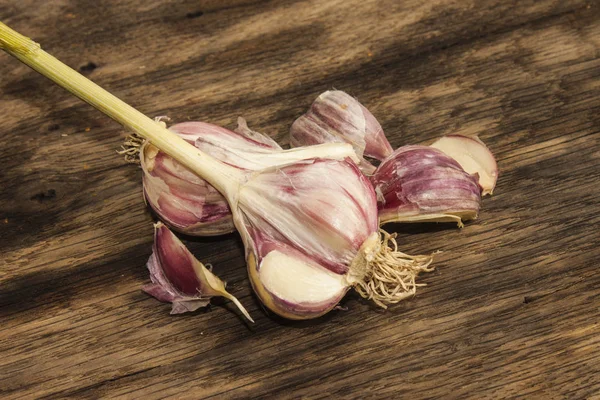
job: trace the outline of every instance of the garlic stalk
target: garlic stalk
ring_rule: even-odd
[[[460,228],[463,222],[477,217],[481,199],[480,190],[476,177],[470,175],[453,159],[439,150],[426,146],[413,146],[401,146],[379,165],[371,180],[377,194],[380,220],[382,224],[393,222],[456,222]]]
[[[231,232],[235,230],[227,200],[210,184],[149,143],[145,143],[140,150],[140,158],[143,175],[144,194],[149,204],[163,221],[173,229],[180,232],[196,236],[212,236]],[[319,157],[335,159],[356,158],[351,147],[345,144],[331,143],[303,148],[284,150],[273,140],[248,128],[244,118],[238,118],[238,129],[232,131],[212,124],[201,122],[186,122],[173,125],[169,129],[197,148],[223,162],[242,170],[257,170],[276,165],[285,165],[299,160]]]
[[[244,171],[216,160],[115,97],[46,53],[35,43],[0,23],[0,47],[111,117],[150,141],[154,146],[168,154],[212,185],[226,198],[232,213],[234,223],[244,242],[249,273],[254,288],[261,300],[273,311],[285,317],[299,319],[313,318],[331,310],[340,296],[336,286],[323,297],[312,297],[310,293],[323,291],[338,282],[330,276],[313,273],[316,269],[340,275],[345,288],[354,287],[363,296],[374,300],[381,306],[397,302],[413,294],[416,286],[415,278],[420,272],[429,270],[430,256],[409,257],[397,251],[392,238],[379,234],[375,193],[371,185],[352,161],[316,158],[268,168],[257,171]],[[261,270],[293,276],[296,281],[305,283],[306,294],[298,294],[293,286],[261,275]]]
[[[357,154],[361,158],[360,166],[365,174],[370,174],[376,170],[374,166],[365,159],[363,155],[380,160],[382,160],[392,153],[392,148],[387,139],[380,124],[368,110],[354,98],[342,91],[336,90],[323,92],[312,104],[308,112],[297,119],[293,124],[290,130],[290,144],[294,147],[311,145],[323,143],[344,142],[352,144]]]
[[[209,304],[212,297],[219,296],[224,297],[232,301],[249,321],[254,322],[247,311],[235,297],[226,291],[224,283],[193,256],[181,241],[163,224],[159,222],[155,226],[153,252],[147,264],[152,283],[144,286],[143,290],[160,301],[172,303],[171,314],[177,314],[196,310]]]

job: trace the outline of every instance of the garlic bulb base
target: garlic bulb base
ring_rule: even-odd
[[[458,211],[456,212],[452,212],[429,214],[405,215],[392,212],[388,213],[383,212],[379,214],[380,220],[380,224],[383,225],[389,223],[423,223],[427,222],[450,223],[456,223],[460,229],[464,227],[463,221],[468,221],[476,219],[479,214],[475,211]]]
[[[429,267],[433,260],[433,255],[422,255],[412,256],[399,251],[395,238],[396,234],[390,234],[380,229],[379,234],[375,233],[369,237],[351,266],[348,275],[348,281],[362,297],[373,301],[379,306],[386,309],[390,304],[394,304],[414,295],[418,286],[425,286],[416,282],[417,276],[422,272],[431,272],[435,268]]]

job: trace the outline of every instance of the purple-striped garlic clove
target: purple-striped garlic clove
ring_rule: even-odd
[[[221,194],[212,186],[175,160],[149,143],[145,143],[140,150],[140,158],[143,171],[143,186],[146,200],[162,221],[176,231],[195,236],[212,236],[228,233],[235,230],[228,204]]]
[[[427,146],[402,146],[380,164],[374,175],[370,178],[377,194],[380,223],[399,222],[456,222],[461,228],[464,221],[475,219],[479,212],[481,196],[476,177],[464,171],[458,162],[441,151]]]
[[[412,295],[416,289],[415,278],[420,272],[429,271],[430,256],[411,257],[395,250],[395,245],[390,246],[390,235],[380,237],[375,193],[369,181],[353,162],[317,159],[262,171],[244,184],[239,192],[238,203],[240,219],[236,225],[242,236],[246,249],[249,275],[255,292],[264,304],[277,314],[290,319],[305,319],[318,317],[333,309],[349,289],[353,287],[363,296],[373,300],[383,307]],[[380,280],[386,274],[395,278]]]
[[[434,142],[431,146],[442,151],[449,156],[453,158],[461,165],[464,170],[470,174],[477,174],[479,183],[482,189],[482,195],[492,194],[496,184],[498,176],[498,169],[496,161],[492,153],[486,145],[476,136],[471,136],[456,134],[451,134],[443,137]]]
[[[144,286],[143,290],[160,301],[172,303],[171,314],[177,314],[196,310],[209,304],[211,298],[217,296],[225,297],[233,302],[248,320],[254,322],[246,310],[236,298],[225,290],[225,284],[192,255],[182,242],[162,223],[158,222],[155,226],[153,252],[147,264],[152,283]]]
[[[297,119],[290,129],[290,144],[295,147],[334,142],[344,142],[352,144],[356,153],[361,159],[360,164],[361,170],[367,174],[371,174],[376,168],[363,157],[365,156],[381,160],[385,159],[393,150],[386,138],[381,126],[374,116],[361,104],[353,97],[342,91],[335,90],[322,93],[312,104],[308,112]]]

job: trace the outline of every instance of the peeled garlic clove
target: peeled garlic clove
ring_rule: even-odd
[[[480,190],[476,178],[465,172],[455,160],[439,150],[426,146],[402,146],[381,163],[371,180],[378,198],[379,216],[381,224],[392,222],[455,222],[461,227],[463,222],[477,217],[480,205]]]
[[[430,146],[442,151],[449,156],[453,158],[461,165],[464,170],[470,174],[478,174],[478,181],[483,190],[482,195],[491,194],[495,187],[498,176],[498,169],[496,161],[492,153],[484,143],[476,136],[471,136],[456,134],[441,137]]]
[[[390,235],[380,238],[375,193],[371,185],[354,163],[347,161],[317,159],[303,161],[262,171],[249,177],[240,189],[234,219],[245,243],[249,275],[256,293],[267,307],[283,317],[295,319],[315,318],[333,309],[349,288],[353,287],[365,298],[372,299],[383,307],[401,300],[414,293],[416,287],[415,278],[420,272],[429,271],[430,256],[411,257],[399,252]]]
[[[161,301],[172,303],[171,314],[177,314],[195,310],[208,305],[212,297],[219,296],[229,299],[236,305],[248,320],[254,322],[240,302],[232,295],[225,290],[225,284],[192,255],[181,241],[162,223],[158,222],[155,226],[155,233],[153,251],[147,265],[152,283],[144,286],[144,291]]]
[[[375,168],[362,155],[382,160],[392,152],[391,146],[387,140],[381,126],[372,114],[354,98],[342,91],[327,91],[320,95],[313,103],[307,113],[297,119],[292,126],[290,132],[290,144],[295,147],[334,142],[346,142],[352,144],[356,153],[361,159],[360,166],[363,171],[368,174],[372,173]]]

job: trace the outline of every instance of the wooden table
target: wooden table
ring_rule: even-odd
[[[315,398],[462,398],[600,399],[600,236],[598,229],[600,206],[600,3],[595,0],[265,1],[60,1],[6,0],[0,6],[2,21],[40,42],[45,49],[150,116],[167,115],[175,122],[200,119],[233,128],[238,115],[285,145],[288,128],[320,92],[337,87],[355,96],[378,117],[393,145],[426,143],[448,132],[478,133],[497,156],[501,173],[495,196],[485,199],[479,219],[460,230],[451,225],[393,225],[404,250],[416,254],[440,249],[435,272],[422,277],[427,286],[414,298],[383,311],[351,294],[343,303],[347,311],[336,311],[319,320],[298,323],[278,319],[265,313],[248,285],[240,238],[185,239],[196,256],[214,267],[257,321],[246,325],[229,302],[220,302],[209,310],[178,316],[169,316],[169,308],[139,290],[149,280],[145,264],[151,252],[153,219],[141,196],[141,169],[127,164],[115,153],[126,134],[120,126],[7,55],[0,53],[0,250],[0,395],[4,398]]]

